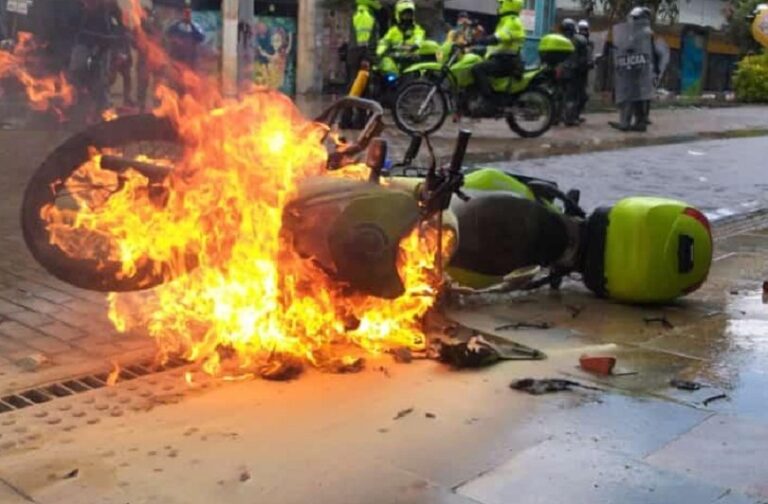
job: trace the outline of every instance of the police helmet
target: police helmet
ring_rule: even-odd
[[[412,0],[398,0],[395,6],[395,19],[398,24],[401,23],[401,19],[404,13],[409,11],[415,15],[415,2]]]
[[[500,15],[513,14],[519,14],[523,9],[525,4],[524,0],[498,0],[498,12]]]
[[[566,18],[561,21],[560,28],[561,32],[565,35],[574,35],[577,30],[577,23],[571,18]]]

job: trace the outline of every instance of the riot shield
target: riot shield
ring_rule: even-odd
[[[633,20],[616,25],[612,28],[614,52],[615,90],[616,102],[620,104],[629,101],[651,100],[654,94],[653,77],[653,60],[652,33],[649,20]]]

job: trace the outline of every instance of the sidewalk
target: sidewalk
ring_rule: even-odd
[[[763,135],[768,135],[768,106],[733,106],[721,108],[698,108],[694,107],[666,108],[651,111],[652,124],[647,133],[626,133],[617,131],[609,127],[608,122],[617,120],[619,113],[586,113],[587,122],[579,127],[569,128],[562,126],[553,128],[540,138],[528,139],[520,138],[509,129],[503,120],[465,120],[459,125],[447,120],[443,128],[431,137],[439,156],[449,156],[460,127],[474,132],[468,155],[468,162],[485,162],[539,158],[555,155],[584,153],[625,148],[686,142],[700,140]],[[385,122],[387,126],[384,135],[389,141],[395,159],[407,149],[408,137],[398,130],[388,113]],[[300,97],[298,101],[301,110],[312,118],[333,101],[331,97]]]

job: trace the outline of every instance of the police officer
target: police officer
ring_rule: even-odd
[[[615,65],[615,88],[616,102],[619,108],[619,122],[609,122],[612,127],[621,131],[632,131],[645,132],[649,124],[650,102],[659,78],[659,56],[655,47],[653,33],[651,29],[651,11],[644,7],[636,7],[628,14],[627,22],[613,27],[613,37]]]
[[[413,52],[423,43],[426,37],[426,31],[415,21],[415,4],[413,0],[397,0],[394,11],[395,23],[378,43],[377,55],[380,59],[379,65],[381,72],[399,74],[399,69],[393,59],[386,55],[391,51],[398,51]]]
[[[525,30],[519,15],[524,5],[524,0],[498,0],[498,20],[494,34],[477,41],[478,45],[488,46],[485,61],[475,66],[472,70],[478,87],[485,101],[484,107],[490,111],[495,105],[494,95],[491,79],[495,77],[503,77],[511,75],[517,77],[522,76],[524,69],[520,56],[520,51],[525,39]]]
[[[587,40],[587,66],[579,71],[579,77],[582,92],[579,103],[578,118],[579,122],[584,122],[585,120],[582,115],[586,105],[589,100],[589,72],[594,69],[595,65],[594,48],[594,42],[590,40],[590,27],[589,22],[585,19],[578,21],[578,33]]]
[[[573,43],[575,50],[561,66],[560,76],[564,103],[563,110],[563,121],[566,126],[575,126],[579,124],[579,114],[585,86],[584,82],[588,67],[588,44],[586,39],[577,32],[577,24],[572,18],[566,18],[561,23],[561,33]]]
[[[380,0],[356,0],[356,10],[352,20],[352,30],[347,58],[347,73],[349,81],[353,81],[362,62],[372,57],[375,52],[379,36],[379,27],[376,18],[376,14],[382,7]]]

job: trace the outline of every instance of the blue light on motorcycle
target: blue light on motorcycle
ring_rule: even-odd
[[[394,74],[389,74],[386,76],[386,80],[391,83],[396,81],[397,80],[397,76]]]

